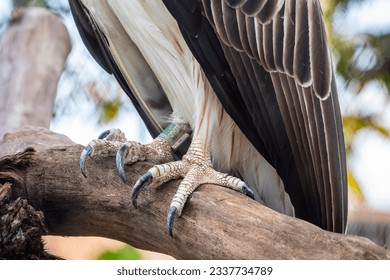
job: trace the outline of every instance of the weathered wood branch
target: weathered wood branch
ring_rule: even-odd
[[[79,171],[78,161],[82,147],[74,143],[64,136],[53,133],[45,129],[28,129],[12,134],[6,134],[0,145],[0,183],[12,183],[14,197],[26,197],[29,204],[44,213],[49,234],[72,236],[102,236],[123,241],[136,247],[168,254],[180,259],[390,259],[390,253],[365,238],[332,233],[324,231],[306,222],[277,213],[236,192],[213,185],[204,185],[195,192],[187,204],[180,218],[175,221],[173,239],[167,234],[165,222],[170,201],[178,185],[178,181],[173,181],[160,187],[152,186],[147,188],[140,195],[138,208],[134,210],[129,200],[131,185],[152,165],[148,163],[136,163],[128,168],[127,173],[129,185],[123,184],[116,172],[113,158],[96,158],[89,161],[87,166],[88,178],[84,178]]]

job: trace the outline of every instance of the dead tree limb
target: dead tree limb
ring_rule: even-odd
[[[128,185],[122,183],[115,170],[113,158],[98,158],[90,160],[87,166],[88,178],[84,178],[79,171],[78,161],[82,147],[73,143],[64,136],[53,133],[45,129],[28,129],[12,134],[6,134],[0,145],[0,183],[12,183],[13,197],[25,197],[31,205],[44,213],[49,234],[72,236],[100,236],[120,240],[139,248],[165,253],[180,259],[390,259],[389,252],[364,238],[326,232],[309,223],[277,213],[236,192],[213,185],[204,185],[192,195],[181,216],[175,222],[173,239],[166,232],[165,220],[170,201],[178,184],[177,180],[159,187],[148,187],[140,195],[138,208],[134,209],[130,203],[129,195],[134,181],[150,167],[150,163],[137,163],[129,167],[127,171]]]

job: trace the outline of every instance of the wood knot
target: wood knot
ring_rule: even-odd
[[[29,205],[27,200],[19,197],[15,200],[11,199],[12,186],[10,183],[0,184],[0,218],[1,222],[0,227],[0,259],[52,259],[52,257],[44,251],[44,245],[41,236],[47,233],[47,229],[44,220],[44,216],[41,211],[37,211],[30,205]]]

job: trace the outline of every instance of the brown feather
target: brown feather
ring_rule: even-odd
[[[248,0],[246,3],[241,6],[241,11],[247,16],[252,17],[257,15],[264,7],[267,3],[267,0],[262,0],[256,1],[252,0]]]

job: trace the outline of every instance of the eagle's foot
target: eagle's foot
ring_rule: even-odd
[[[144,145],[134,141],[128,141],[122,131],[118,129],[112,129],[104,132],[96,139],[91,141],[83,150],[80,157],[80,168],[83,175],[86,176],[86,162],[88,158],[98,156],[116,156],[116,163],[118,171],[122,179],[125,181],[124,165],[133,163],[139,161],[149,161],[157,164],[172,161],[173,157],[171,152],[171,148],[165,139],[160,138],[156,138],[152,143]]]
[[[94,157],[98,155],[107,156],[115,156],[118,150],[122,143],[127,141],[126,137],[122,131],[118,129],[111,129],[106,131],[105,131],[99,135],[97,139],[92,140],[87,146],[85,146],[80,156],[80,168],[82,173],[86,178],[86,162],[88,158]]]
[[[167,218],[167,230],[172,237],[173,223],[176,216],[180,216],[184,206],[188,198],[200,185],[207,184],[213,184],[233,189],[242,193],[254,199],[254,194],[246,185],[242,180],[224,173],[219,172],[213,169],[210,157],[208,152],[204,153],[202,148],[202,142],[194,140],[189,150],[182,160],[154,166],[137,181],[132,191],[131,199],[134,207],[137,207],[137,198],[141,190],[149,183],[153,181],[153,184],[162,184],[171,180],[179,178],[184,178],[180,184],[178,189],[172,200]]]
[[[118,151],[116,155],[116,163],[117,169],[123,181],[126,183],[124,166],[129,165],[138,161],[147,161],[151,162],[155,164],[159,164],[167,162],[170,162],[174,160],[171,147],[166,140],[158,137],[149,144],[141,144],[137,142],[132,141],[128,141],[122,144]]]

